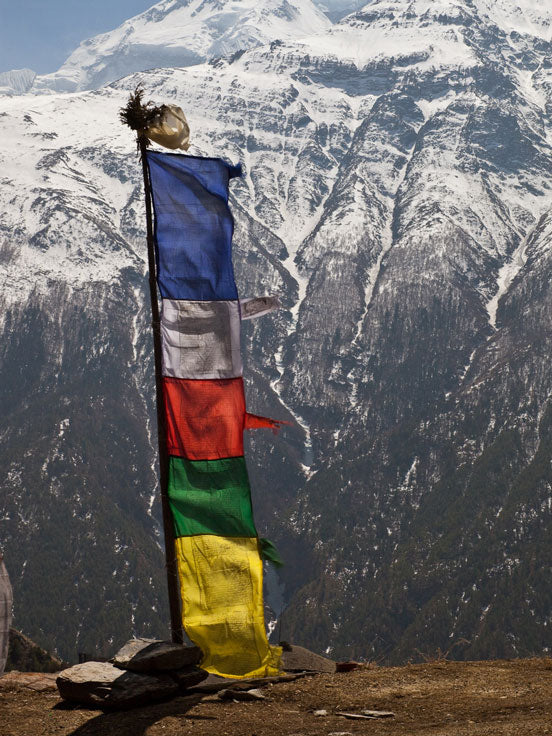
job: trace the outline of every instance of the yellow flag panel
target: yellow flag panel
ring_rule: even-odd
[[[262,567],[257,538],[233,538],[211,535],[198,535],[176,538],[176,550],[181,586],[183,623],[188,636],[205,654],[200,667],[213,674],[237,679],[278,675],[280,671],[281,648],[269,645],[265,631],[262,589]]]

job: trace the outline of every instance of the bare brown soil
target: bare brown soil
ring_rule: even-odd
[[[65,705],[53,691],[37,692],[21,685],[0,681],[0,736],[196,736],[327,736],[331,734],[365,734],[397,736],[531,736],[552,733],[552,659],[532,659],[528,660],[463,663],[441,662],[392,668],[377,667],[341,674],[317,676],[263,687],[266,700],[254,702],[227,702],[201,695],[181,697],[162,703],[128,711],[107,713]],[[384,720],[349,720],[337,714],[341,711],[359,713],[366,709],[392,711],[395,716]],[[316,716],[313,711],[323,709],[329,713],[325,716]]]

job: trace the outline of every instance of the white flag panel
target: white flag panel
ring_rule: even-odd
[[[163,299],[161,327],[162,334],[163,376],[188,379],[222,379],[240,377],[243,371],[240,350],[240,313],[238,301],[196,301]]]

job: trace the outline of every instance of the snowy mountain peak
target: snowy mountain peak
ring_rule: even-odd
[[[332,23],[310,0],[164,0],[146,11],[130,19],[114,30],[83,42],[71,55],[57,72],[37,78],[33,91],[69,91],[93,89],[132,73],[152,68],[190,66],[212,58],[228,55],[276,40],[289,40],[325,31]]]
[[[552,41],[552,5],[541,0],[517,0],[513,2],[509,0],[476,0],[481,15],[487,17],[496,25],[507,33],[524,34],[541,38],[547,41]]]
[[[0,74],[0,94],[6,94],[10,95],[17,94],[22,94],[28,91],[31,87],[36,76],[35,72],[29,69],[23,68],[25,69],[16,69],[1,73]]]

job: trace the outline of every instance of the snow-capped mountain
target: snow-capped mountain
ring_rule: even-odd
[[[552,38],[552,7],[546,3],[542,3],[538,0],[521,0],[514,2],[507,0],[477,0],[478,11],[484,21],[488,19],[504,32],[510,35],[516,40],[525,35],[534,38],[538,38],[549,42]]]
[[[18,69],[0,73],[0,95],[22,94],[28,92],[32,86],[37,73],[29,69]]]
[[[246,176],[232,184],[236,275],[242,296],[279,292],[285,309],[244,326],[245,379],[250,410],[294,421],[277,439],[251,436],[248,456],[259,528],[279,545],[288,563],[281,575],[287,607],[281,620],[281,636],[344,657],[385,657],[393,661],[439,650],[458,657],[509,656],[547,651],[552,513],[552,368],[552,250],[552,56],[551,13],[534,0],[375,1],[335,23],[297,37],[273,39],[232,58],[139,73],[92,92],[2,98],[0,121],[0,243],[1,319],[0,532],[15,586],[17,625],[67,658],[99,646],[106,652],[129,633],[165,635],[164,577],[157,537],[151,364],[140,171],[131,134],[119,125],[117,111],[140,80],[154,101],[180,103],[191,122],[193,152],[243,162]],[[271,578],[269,600],[277,608],[278,584]],[[153,16],[144,34],[155,33]]]
[[[93,89],[134,72],[158,67],[183,67],[200,63],[212,58],[227,56],[278,39],[287,40],[324,31],[330,26],[330,20],[309,0],[163,0],[148,10],[122,24],[119,28],[83,42],[71,55],[57,72],[36,78],[34,91],[50,90],[65,91]]]

